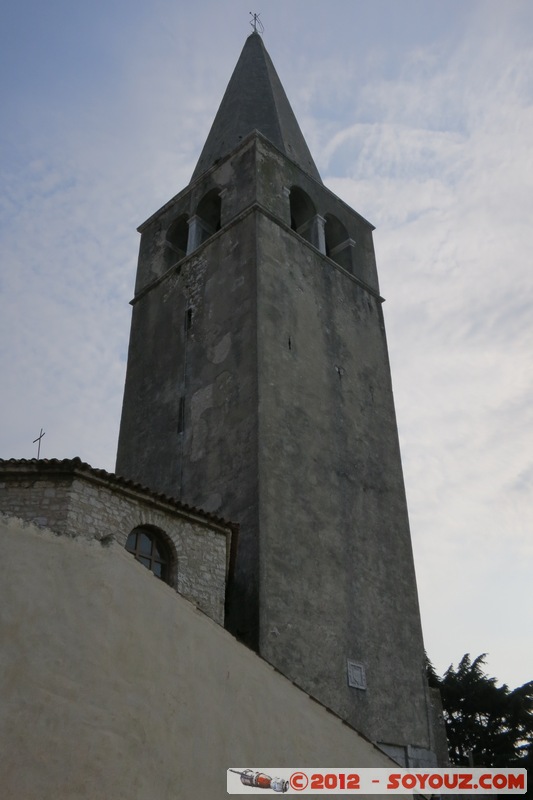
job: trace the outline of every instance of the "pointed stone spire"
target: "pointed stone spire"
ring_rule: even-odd
[[[191,180],[194,180],[221,158],[228,154],[253,130],[257,130],[312,177],[321,182],[320,176],[275,69],[259,34],[255,32],[248,37],[227,88]]]

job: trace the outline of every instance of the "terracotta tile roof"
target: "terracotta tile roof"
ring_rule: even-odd
[[[203,518],[207,521],[230,529],[235,532],[238,530],[238,525],[216,515],[198,508],[184,504],[172,497],[155,491],[134,481],[99,468],[95,468],[83,461],[78,456],[70,459],[0,459],[0,474],[11,472],[21,473],[28,471],[42,473],[56,473],[60,472],[72,474],[76,473],[96,477],[109,483],[135,491],[140,492],[157,501],[162,502],[173,507],[177,510]]]

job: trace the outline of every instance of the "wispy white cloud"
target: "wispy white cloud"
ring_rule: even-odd
[[[360,124],[356,120],[337,130],[322,151],[330,186],[379,226],[376,235],[382,289],[390,300],[385,307],[422,606],[429,652],[443,669],[456,641],[456,661],[464,649],[495,650],[488,662],[504,676],[505,652],[499,643],[499,628],[505,624],[506,646],[527,660],[516,659],[508,682],[529,680],[533,659],[531,645],[524,642],[524,621],[533,611],[528,575],[533,571],[531,484],[533,477],[533,390],[531,309],[533,302],[532,253],[533,163],[530,134],[533,122],[533,50],[530,43],[518,45],[511,25],[477,32],[477,17],[454,49],[420,50],[409,56],[402,76],[368,85],[364,94],[376,122]]]

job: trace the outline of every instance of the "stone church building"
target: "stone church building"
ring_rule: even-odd
[[[254,32],[247,40],[188,186],[142,224],[116,474],[93,468],[79,460],[0,460],[0,538],[7,556],[1,563],[0,657],[2,688],[0,789],[13,798],[223,798],[228,766],[430,766],[447,758],[437,701],[427,688],[421,626],[380,293],[370,223],[325,188],[260,35]]]

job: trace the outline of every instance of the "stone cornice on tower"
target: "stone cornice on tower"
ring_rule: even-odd
[[[191,179],[193,181],[236,147],[252,130],[258,130],[283,153],[319,182],[321,178],[276,71],[260,35],[254,32],[248,37],[227,88]]]

